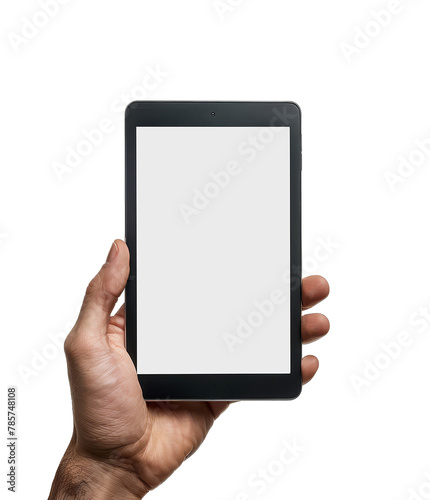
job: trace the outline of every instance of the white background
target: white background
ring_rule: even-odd
[[[7,36],[22,31],[23,21],[41,9],[36,1],[23,1],[1,3],[1,81],[0,271],[2,392],[1,471],[6,469],[6,386],[16,383],[19,391],[19,493],[14,498],[46,498],[54,473],[72,432],[71,408],[64,355],[54,355],[26,385],[17,368],[31,363],[52,341],[48,335],[64,332],[74,320],[86,286],[104,260],[113,239],[124,235],[122,118],[117,99],[132,100],[133,88],[141,86],[149,68],[158,68],[167,74],[145,94],[147,99],[295,100],[303,110],[303,253],[306,272],[325,274],[332,287],[330,299],[316,308],[331,319],[331,331],[325,339],[303,349],[320,357],[320,372],[295,402],[236,404],[221,416],[199,451],[150,497],[166,500],[175,496],[212,500],[237,500],[241,491],[253,498],[408,499],[410,487],[418,491],[430,470],[428,393],[430,333],[427,320],[419,327],[410,323],[411,316],[429,305],[429,157],[392,192],[384,174],[398,169],[400,155],[407,158],[417,148],[415,141],[430,138],[430,111],[428,57],[430,4],[422,0],[402,2],[402,9],[349,63],[341,49],[342,42],[352,43],[357,28],[364,29],[372,19],[372,10],[387,9],[389,1],[307,1],[243,0],[221,20],[211,0],[94,2],[72,1],[16,52]],[[113,120],[112,131],[104,135],[104,141],[59,183],[51,165],[64,160],[67,146],[76,147],[84,133],[106,119]],[[357,395],[350,375],[363,376],[366,359],[372,361],[383,352],[380,343],[394,340],[400,332],[407,332],[413,342]],[[247,480],[261,468],[274,470],[285,439],[306,448],[259,495]],[[319,241],[331,242],[330,251],[319,251]],[[3,474],[0,495],[4,498],[7,484]]]

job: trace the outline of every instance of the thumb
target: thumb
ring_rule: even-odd
[[[116,239],[112,245],[105,263],[97,274],[88,285],[79,316],[75,326],[77,330],[85,330],[85,336],[104,336],[106,333],[111,313],[118,299],[125,287],[129,274],[129,253],[127,245],[122,240]]]

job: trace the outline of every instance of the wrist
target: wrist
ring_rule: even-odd
[[[107,462],[82,455],[76,452],[74,436],[71,441],[61,461],[55,476],[50,493],[49,500],[62,500],[79,498],[95,500],[99,499],[108,500],[112,499],[131,500],[141,500],[149,489],[133,470],[122,464],[118,464],[113,461]]]

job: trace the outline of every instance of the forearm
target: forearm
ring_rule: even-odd
[[[117,466],[104,463],[100,461],[80,456],[75,452],[74,443],[73,437],[61,461],[56,473],[48,500],[65,500],[72,499],[76,500],[85,499],[96,500],[100,499],[107,500],[113,499],[128,500],[141,500],[148,490],[144,486],[134,473]]]

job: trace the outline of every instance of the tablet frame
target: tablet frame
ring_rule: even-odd
[[[290,313],[290,374],[137,374],[145,400],[223,401],[246,400],[281,400],[294,399],[300,394],[302,386],[301,365],[302,350],[301,333],[301,177],[302,162],[301,145],[301,111],[298,105],[292,102],[200,101],[136,101],[129,104],[125,111],[125,216],[126,240],[130,253],[130,273],[125,290],[126,302],[126,348],[137,370],[137,330],[136,230],[136,128],[146,126],[176,126],[180,127],[193,126],[251,126],[290,126],[290,290],[291,296]]]

